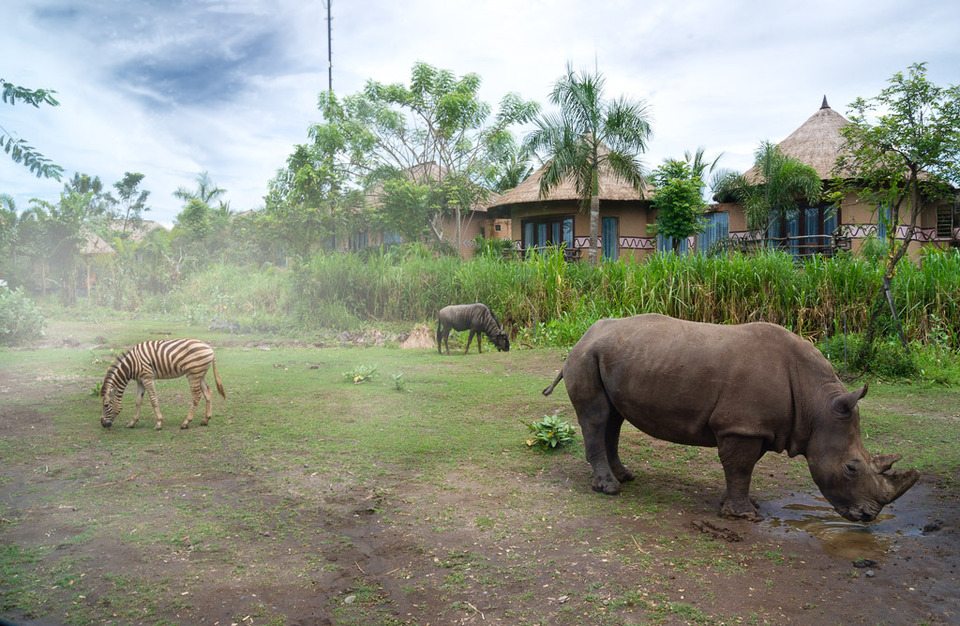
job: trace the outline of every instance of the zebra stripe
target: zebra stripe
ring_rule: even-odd
[[[213,350],[209,345],[194,339],[177,339],[173,340],[157,340],[140,343],[117,359],[108,370],[101,387],[101,395],[104,400],[101,424],[108,428],[122,409],[121,399],[126,387],[131,380],[136,380],[138,384],[136,411],[133,421],[127,426],[134,426],[138,420],[144,391],[148,394],[157,417],[156,430],[162,427],[162,418],[157,401],[153,381],[157,379],[169,379],[187,376],[192,392],[192,402],[190,410],[180,428],[187,428],[202,395],[206,400],[206,415],[201,424],[206,425],[211,417],[212,405],[210,389],[205,380],[206,373],[212,364],[218,392],[225,398],[225,393],[218,374]]]

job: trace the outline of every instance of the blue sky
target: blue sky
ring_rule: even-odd
[[[652,110],[654,135],[644,160],[649,167],[703,145],[711,158],[723,151],[722,167],[746,170],[760,140],[780,141],[817,110],[824,95],[841,115],[854,98],[876,96],[893,74],[920,60],[928,63],[929,77],[940,85],[960,83],[960,7],[953,0],[793,2],[649,0],[645,2],[561,0],[411,0],[404,2],[333,0],[333,87],[339,95],[356,93],[370,77],[381,82],[407,82],[412,64],[421,60],[461,75],[472,71],[483,77],[482,97],[494,106],[509,91],[545,104],[549,89],[569,61],[578,69],[599,69],[607,79],[608,95],[645,99]],[[0,78],[27,87],[56,89],[59,108],[0,105],[0,124],[65,168],[67,179],[77,172],[98,176],[109,187],[128,171],[145,173],[143,187],[151,191],[147,218],[171,224],[182,207],[172,191],[193,185],[199,172],[208,171],[236,212],[261,207],[268,181],[297,144],[306,142],[308,125],[320,120],[315,98],[328,82],[326,6],[322,0],[6,0],[0,4]],[[35,177],[3,155],[0,159],[0,192],[12,195],[21,211],[33,197],[56,201],[63,184]]]

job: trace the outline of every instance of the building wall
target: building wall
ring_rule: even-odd
[[[655,239],[650,236],[647,225],[653,221],[648,203],[626,202],[601,202],[600,217],[618,217],[618,250],[620,258],[627,257],[641,259],[655,252]],[[570,215],[574,216],[574,237],[575,245],[574,258],[586,258],[589,245],[590,223],[589,213],[582,212],[579,203],[574,201],[556,201],[548,203],[519,205],[511,208],[511,220],[513,237],[518,248],[522,245],[522,222],[527,219]]]
[[[877,230],[877,220],[876,207],[861,201],[857,194],[850,192],[842,201],[838,218],[838,227],[850,238],[851,250],[855,252],[859,251],[865,239]],[[938,237],[936,232],[937,222],[937,205],[931,205],[923,210],[918,220],[918,229],[909,247],[909,254],[915,258],[922,248],[930,246],[941,248],[949,247],[951,242],[960,239],[960,233],[955,230],[953,239]],[[735,203],[718,203],[710,207],[710,211],[727,212],[729,216],[729,233],[732,238],[746,238],[752,236],[747,229],[745,214],[742,207]],[[902,225],[899,230],[898,236],[902,239],[906,231],[906,226]],[[901,220],[908,220],[909,216],[902,209]],[[943,201],[942,205],[949,205],[950,201]]]

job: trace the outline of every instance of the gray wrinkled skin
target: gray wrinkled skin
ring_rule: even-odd
[[[621,483],[635,477],[619,459],[618,443],[621,426],[625,420],[653,437],[680,444],[717,447],[726,480],[726,492],[721,502],[721,516],[758,520],[760,517],[748,494],[754,465],[767,452],[805,455],[814,482],[839,514],[850,521],[869,522],[876,518],[883,506],[897,499],[919,479],[916,469],[890,469],[900,455],[871,455],[861,442],[858,402],[867,392],[867,387],[848,392],[829,363],[812,344],[774,324],[717,325],[683,321],[651,314],[595,322],[570,352],[556,381],[543,392],[548,395],[563,378],[583,433],[587,458],[593,468],[592,489],[609,494],[619,493]]]

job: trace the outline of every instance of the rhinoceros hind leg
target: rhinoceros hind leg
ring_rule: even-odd
[[[611,406],[605,434],[605,443],[608,461],[612,474],[622,483],[631,481],[635,479],[635,474],[624,466],[619,456],[619,442],[621,429],[624,419],[614,407]]]

